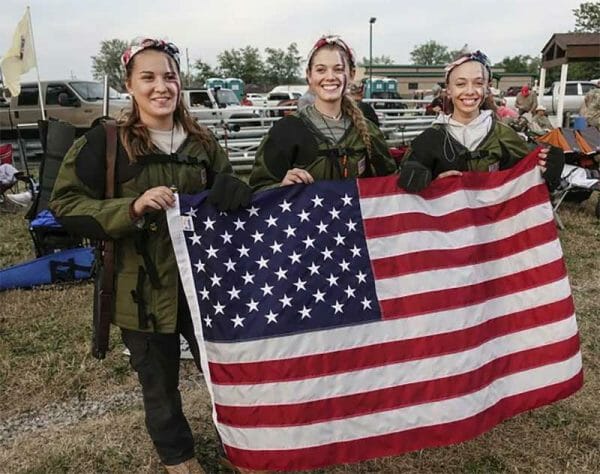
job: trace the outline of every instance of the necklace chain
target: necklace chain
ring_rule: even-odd
[[[327,129],[329,135],[330,136],[326,138],[331,138],[333,146],[339,141],[327,122],[326,118],[333,120],[339,121],[340,119],[344,118],[342,125],[345,134],[346,126],[346,121],[344,116],[343,118],[342,110],[337,118],[328,116],[329,115],[324,114],[315,107],[315,109],[319,114],[324,124]]]

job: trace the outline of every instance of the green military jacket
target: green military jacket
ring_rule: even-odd
[[[110,239],[115,241],[115,276],[116,304],[113,321],[118,326],[129,329],[171,333],[176,332],[179,278],[176,262],[168,231],[165,211],[146,214],[141,225],[132,221],[129,209],[134,200],[148,189],[162,185],[177,187],[180,193],[197,193],[210,187],[216,173],[231,173],[232,169],[226,155],[214,138],[207,150],[195,137],[188,137],[175,154],[169,155],[157,151],[155,155],[138,157],[136,162],[130,163],[122,144],[118,144],[115,199],[104,199],[106,135],[103,126],[91,130],[75,142],[65,157],[55,183],[49,207],[68,231],[94,239]]]
[[[382,133],[372,122],[366,121],[372,144],[372,158],[368,158],[365,146],[356,128],[352,124],[334,147],[325,136],[305,118],[300,113],[287,116],[276,122],[267,135],[262,141],[257,151],[254,165],[248,182],[254,191],[267,188],[278,186],[288,171],[293,168],[301,168],[310,173],[315,180],[338,180],[338,179],[388,175],[394,173],[397,169],[395,162],[389,155],[388,148]]]
[[[490,131],[474,151],[470,151],[447,132],[442,124],[435,124],[426,130],[413,140],[409,150],[403,160],[403,165],[414,160],[430,170],[433,179],[443,172],[451,170],[466,171],[492,171],[510,168],[530,151],[525,141],[509,126],[494,119]]]

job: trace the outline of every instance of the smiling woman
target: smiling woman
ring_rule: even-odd
[[[392,174],[397,168],[390,156],[382,133],[374,124],[366,120],[361,111],[347,94],[349,85],[355,74],[355,58],[347,44],[337,36],[323,36],[317,41],[308,55],[306,76],[310,91],[316,96],[314,103],[276,122],[259,147],[249,182],[255,190],[282,185],[307,184],[324,179],[347,179]]]
[[[131,111],[117,127],[119,133],[109,134],[115,128],[100,125],[91,130],[75,143],[64,158],[49,206],[68,231],[94,239],[115,241],[115,296],[112,322],[121,328],[121,336],[131,355],[130,360],[142,387],[147,429],[158,453],[168,472],[203,473],[194,456],[194,439],[182,410],[179,390],[180,334],[186,339],[199,369],[200,357],[188,306],[182,291],[164,211],[175,205],[174,187],[183,193],[194,194],[210,188],[208,201],[222,211],[233,210],[250,202],[250,188],[232,175],[232,168],[225,154],[212,134],[193,120],[180,97],[179,51],[175,45],[158,39],[144,39],[135,42],[121,57],[126,73],[126,86],[132,101]],[[116,147],[115,178],[106,178],[108,146]],[[114,196],[109,198],[105,194],[110,179],[114,179]]]
[[[447,94],[451,101],[450,115],[439,114],[432,126],[414,139],[402,163],[399,185],[410,192],[418,192],[428,186],[432,179],[460,176],[463,171],[479,171],[490,172],[510,168],[529,153],[528,145],[514,130],[507,125],[496,120],[495,116],[491,110],[486,110],[486,103],[491,99],[490,90],[491,66],[488,57],[479,51],[462,55],[446,67],[446,82]],[[539,166],[550,188],[558,185],[565,157],[559,149],[542,149],[538,152]]]

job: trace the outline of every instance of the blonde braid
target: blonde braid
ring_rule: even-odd
[[[372,147],[371,138],[365,118],[363,114],[354,101],[354,100],[345,95],[342,98],[341,109],[344,114],[348,115],[356,128],[366,148],[369,160],[372,160]]]

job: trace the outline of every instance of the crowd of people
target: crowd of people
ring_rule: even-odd
[[[114,324],[120,328],[122,340],[130,353],[131,366],[137,373],[142,390],[147,431],[168,473],[204,473],[194,454],[194,437],[184,414],[178,385],[180,358],[180,334],[186,339],[200,371],[200,357],[189,308],[184,296],[164,212],[175,204],[174,190],[190,194],[209,189],[209,202],[223,212],[248,206],[252,192],[274,187],[300,184],[309,185],[316,180],[338,180],[399,174],[399,186],[413,193],[421,191],[435,179],[448,179],[469,170],[493,172],[511,167],[530,152],[525,142],[490,109],[490,62],[482,52],[464,54],[446,68],[445,89],[438,91],[432,110],[438,115],[433,125],[414,140],[399,172],[370,107],[362,102],[362,89],[353,82],[357,63],[351,48],[338,36],[322,36],[307,55],[306,78],[313,98],[295,113],[278,120],[263,139],[247,184],[235,176],[223,148],[206,128],[192,119],[180,97],[181,78],[178,48],[171,43],[149,38],[134,42],[122,55],[127,90],[131,96],[132,110],[118,125],[117,141],[111,145],[105,126],[99,125],[78,139],[65,157],[54,188],[50,208],[69,231],[94,239],[112,239],[117,247]],[[538,155],[540,171],[552,187],[562,166],[560,155],[545,148]],[[108,148],[116,146],[115,198],[106,199],[106,157]]]

